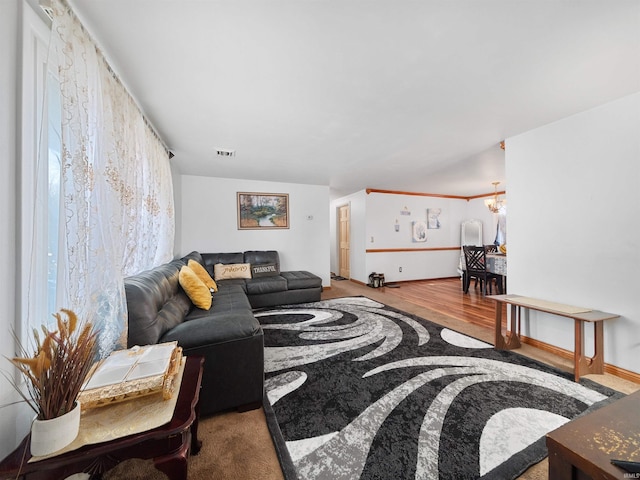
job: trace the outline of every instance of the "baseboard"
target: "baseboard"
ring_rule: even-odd
[[[564,349],[558,347],[524,335],[520,335],[521,342],[525,343],[541,350],[552,354],[571,361],[572,363],[574,360],[574,352]],[[605,363],[604,367],[605,373],[607,373],[632,382],[640,384],[640,374],[612,365]]]
[[[457,276],[455,277],[443,277],[423,279],[404,280],[392,281],[388,281],[387,283],[399,284],[416,282],[423,281],[431,280],[433,281],[437,280],[454,279],[458,279],[459,277]],[[365,283],[351,278],[350,277],[350,281],[360,285],[367,286],[369,285]]]

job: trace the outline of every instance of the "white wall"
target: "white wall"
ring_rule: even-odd
[[[307,270],[321,277],[325,287],[330,285],[329,187],[323,186],[182,175],[181,180],[181,255],[194,250],[202,252],[239,252],[247,250],[278,250],[282,270]],[[236,192],[289,193],[290,228],[269,230],[237,230]]]
[[[351,204],[351,279],[367,283],[371,272],[384,273],[386,282],[453,277],[457,276],[460,256],[460,226],[462,221],[473,218],[483,222],[483,238],[486,245],[494,242],[497,217],[484,206],[484,199],[467,200],[416,195],[380,193],[373,192],[369,194],[364,191],[332,201],[332,233],[332,271],[338,272],[337,243],[337,207],[346,204]],[[440,216],[441,229],[427,229],[427,242],[412,242],[412,221],[426,221],[428,208],[439,208],[443,211]],[[416,249],[416,252],[366,252],[367,249]],[[418,251],[424,248],[451,248],[448,250]],[[399,232],[395,231],[396,219],[399,225]],[[400,214],[406,209],[411,215]]]
[[[620,314],[621,318],[605,322],[605,362],[640,373],[640,303],[638,299],[638,270],[640,266],[640,238],[636,224],[640,216],[640,92],[632,95],[506,140],[506,164],[509,193],[508,204],[509,292]],[[567,319],[531,313],[532,320],[524,333],[540,340],[569,350],[573,349],[573,323]]]
[[[447,248],[460,247],[460,222],[466,218],[467,200],[396,194],[370,193],[367,197],[367,249],[402,249]],[[401,252],[367,253],[367,271],[384,273],[387,282],[456,276],[460,254],[457,250],[448,250]],[[441,209],[440,219],[441,229],[427,229],[427,242],[412,242],[412,226],[415,221],[427,222],[427,209]],[[405,208],[411,215],[401,215]],[[399,225],[399,232],[395,231],[396,219]]]
[[[17,251],[15,239],[17,222],[16,213],[16,169],[17,165],[16,148],[17,123],[18,119],[16,107],[18,71],[17,66],[19,11],[19,0],[0,0],[0,53],[0,130],[0,156],[3,174],[0,179],[0,248],[5,254],[0,271],[0,353],[0,370],[8,372],[14,371],[3,356],[14,356],[14,342],[9,332],[13,330],[16,313],[16,269]],[[18,435],[14,407],[0,407],[0,458],[4,458],[8,453],[16,447]],[[2,375],[0,377],[0,406],[5,405],[14,399],[11,387]]]

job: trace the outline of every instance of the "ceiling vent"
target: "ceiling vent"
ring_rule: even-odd
[[[218,149],[216,152],[217,156],[229,157],[234,156],[235,156],[235,150]]]

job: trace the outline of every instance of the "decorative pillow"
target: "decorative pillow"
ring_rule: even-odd
[[[251,273],[250,264],[246,263],[238,264],[223,264],[219,263],[214,265],[214,275],[215,281],[223,280],[227,279],[246,278],[251,278]]]
[[[193,271],[209,290],[213,292],[217,292],[218,290],[217,284],[215,282],[211,277],[207,271],[200,263],[193,259],[189,259],[187,266],[193,270]]]
[[[212,301],[211,293],[207,287],[198,277],[192,269],[187,266],[183,266],[179,273],[179,283],[195,306],[206,311],[211,307]]]
[[[257,264],[251,265],[251,273],[253,278],[279,275],[279,269],[276,263],[270,263],[268,264]]]

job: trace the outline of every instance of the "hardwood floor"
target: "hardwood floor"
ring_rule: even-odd
[[[475,289],[472,282],[468,295],[463,293],[460,278],[448,278],[446,279],[424,280],[396,283],[397,288],[387,287],[375,289],[359,285],[350,281],[333,281],[331,290],[337,290],[337,292],[323,294],[323,298],[329,298],[351,294],[379,297],[381,295],[386,298],[398,299],[463,322],[472,324],[489,329],[493,332],[495,313],[495,302],[482,295],[479,288]],[[344,292],[345,289],[350,290],[358,289],[357,293]],[[504,310],[502,318],[506,318]],[[388,304],[388,300],[381,300]]]
[[[459,320],[487,327],[493,329],[495,313],[495,302],[483,296],[479,288],[475,289],[472,282],[468,295],[463,293],[460,278],[448,279],[426,280],[398,283],[398,288],[385,287],[386,293],[403,299],[410,302],[450,316]]]

